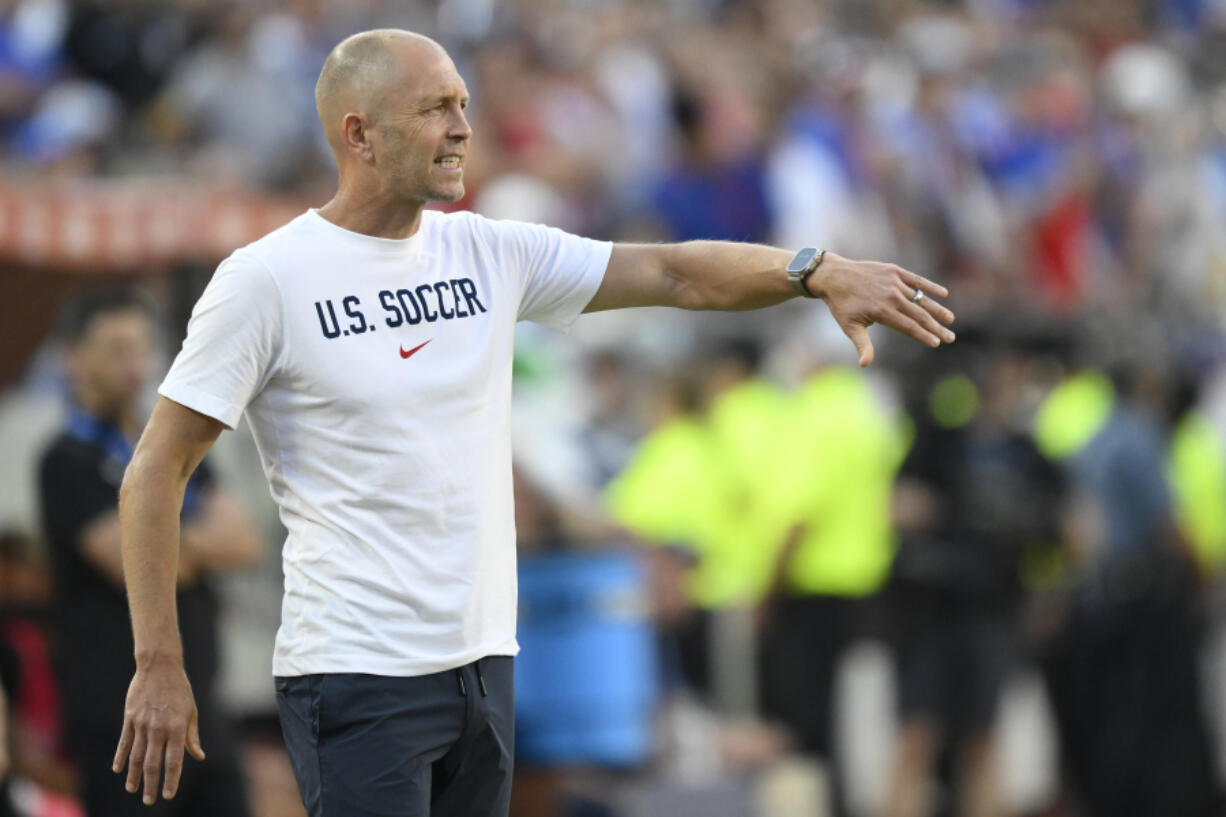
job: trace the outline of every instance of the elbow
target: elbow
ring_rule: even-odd
[[[157,494],[159,502],[172,502],[174,496],[178,496],[181,503],[187,481],[188,475],[170,461],[158,458],[139,446],[124,472],[119,491],[119,509],[122,517],[126,509],[133,508],[142,503],[148,503],[150,495]]]
[[[727,309],[719,291],[713,288],[679,276],[670,276],[671,283],[670,304],[675,307],[690,311],[703,311]]]
[[[143,485],[146,481],[145,476],[145,470],[136,458],[133,458],[125,469],[119,491],[119,499],[118,504],[121,517],[125,510],[131,508],[143,491]]]
[[[671,271],[668,276],[671,287],[669,302],[672,306],[691,311],[728,311],[746,308],[734,288],[729,285],[706,279],[687,276]]]
[[[709,294],[699,278],[687,273],[692,270],[693,264],[689,262],[687,254],[688,247],[684,244],[678,245],[662,245],[654,249],[654,254],[649,257],[649,268],[654,268],[650,276],[661,283],[663,291],[658,301],[659,304],[691,311],[709,310]]]
[[[680,284],[675,289],[671,300],[674,307],[690,311],[701,311],[709,308],[703,294],[694,287],[686,284]]]

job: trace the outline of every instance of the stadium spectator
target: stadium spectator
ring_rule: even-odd
[[[775,544],[763,606],[763,625],[760,640],[761,713],[786,725],[802,752],[825,763],[832,815],[848,815],[846,768],[836,733],[836,680],[840,663],[852,643],[867,636],[874,603],[888,576],[892,546],[889,506],[891,485],[902,451],[898,432],[863,374],[840,366],[826,366],[811,374],[793,399],[785,425],[788,457],[778,462],[770,476],[770,491],[787,497],[788,521]]]
[[[53,606],[52,578],[46,564],[37,557],[38,544],[28,537],[12,532],[0,533],[0,648],[11,652],[20,670],[18,681],[10,700],[13,709],[12,730],[18,752],[12,762],[22,776],[42,786],[64,794],[75,793],[76,773],[67,759],[62,719],[62,697],[53,663],[54,629],[51,615]]]
[[[967,817],[984,817],[1004,813],[1005,805],[999,782],[995,726],[1004,686],[1021,661],[1022,559],[1028,548],[1058,540],[1063,493],[1060,471],[1042,456],[1030,438],[1024,393],[1028,386],[1025,358],[1021,352],[995,348],[981,340],[973,353],[955,357],[948,374],[934,383],[914,384],[923,397],[915,408],[915,440],[896,481],[894,506],[900,541],[892,570],[890,600],[897,622],[897,674],[899,725],[890,793],[882,813],[888,817],[917,817],[943,810]],[[928,796],[945,746],[957,760],[956,788],[944,809],[938,809]]]
[[[67,428],[46,448],[39,470],[39,499],[55,572],[59,648],[66,740],[79,771],[82,799],[89,817],[146,813],[111,771],[116,730],[123,724],[122,700],[134,669],[133,644],[126,608],[117,505],[120,482],[143,424],[140,409],[153,360],[155,322],[147,300],[131,289],[106,289],[88,293],[69,305],[64,317],[63,332],[72,405]],[[217,602],[209,578],[217,572],[249,565],[258,557],[259,540],[238,501],[217,486],[206,466],[186,487],[176,599],[187,671],[204,715],[200,728],[216,745],[216,755],[190,769],[184,778],[182,798],[161,807],[167,815],[246,815],[248,811],[235,738],[215,696],[218,667]]]
[[[10,673],[4,673],[4,683],[0,685],[0,803],[8,800],[5,784],[11,770],[12,744],[11,731],[9,727],[10,718],[9,705],[9,694],[6,690],[9,685]]]
[[[1043,667],[1060,731],[1062,759],[1071,790],[1091,817],[1162,814],[1208,815],[1215,811],[1209,740],[1205,729],[1199,673],[1199,633],[1195,564],[1191,552],[1179,537],[1165,475],[1160,414],[1142,395],[1143,369],[1135,360],[1117,367],[1114,379],[1093,371],[1079,373],[1062,383],[1043,404],[1036,428],[1040,448],[1065,466],[1077,513],[1069,534],[1071,566],[1061,624],[1043,644]],[[1168,746],[1168,751],[1152,753],[1150,746]]]

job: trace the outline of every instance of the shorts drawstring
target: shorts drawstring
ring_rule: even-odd
[[[488,696],[488,692],[481,668],[480,660],[479,659],[474,662],[475,668],[481,694],[484,698]],[[455,669],[460,695],[467,698],[467,690],[463,675],[463,667]]]

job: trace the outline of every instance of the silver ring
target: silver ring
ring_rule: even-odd
[[[918,305],[925,297],[925,293],[921,290],[917,289],[916,294],[911,298],[911,302]]]

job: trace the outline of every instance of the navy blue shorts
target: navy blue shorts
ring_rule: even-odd
[[[311,817],[504,817],[509,811],[514,745],[514,697],[513,658],[495,655],[456,669],[424,676],[395,677],[360,674],[327,674],[276,678],[277,699],[282,729],[302,799]]]

